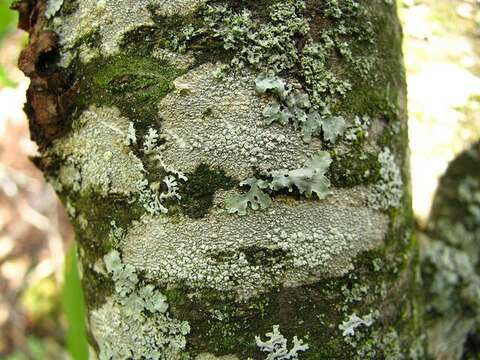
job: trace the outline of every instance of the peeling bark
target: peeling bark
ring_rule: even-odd
[[[72,82],[56,65],[59,54],[57,34],[50,30],[45,30],[46,20],[44,16],[47,1],[25,1],[14,2],[11,8],[19,11],[19,28],[26,30],[30,35],[29,44],[22,52],[19,59],[18,66],[30,80],[30,85],[27,91],[27,103],[25,109],[29,119],[32,137],[39,145],[43,145],[58,137],[65,128],[65,122],[77,95],[79,87],[78,81]]]

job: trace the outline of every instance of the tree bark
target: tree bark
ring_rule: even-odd
[[[101,359],[143,358],[164,359],[424,359],[422,298],[418,288],[419,250],[413,233],[409,185],[404,71],[401,50],[401,33],[394,3],[387,0],[272,1],[198,0],[97,0],[20,0],[13,6],[20,11],[20,26],[30,32],[30,42],[19,63],[31,80],[26,108],[33,138],[40,146],[40,155],[35,161],[60,195],[75,227],[87,304],[92,345]]]
[[[480,169],[478,165],[480,158],[480,142],[478,142],[454,159],[441,179],[434,200],[428,227],[421,237],[422,277],[427,297],[425,320],[429,354],[436,359],[473,359],[478,358],[480,346],[478,327],[480,304],[480,265],[479,261],[480,245]]]

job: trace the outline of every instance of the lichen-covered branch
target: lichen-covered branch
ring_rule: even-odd
[[[272,0],[250,1],[222,0],[18,0],[13,6],[21,12],[21,27],[30,31],[30,43],[22,55],[23,70],[33,80],[27,107],[33,137],[41,146],[37,163],[63,200],[76,230],[93,347],[102,359],[190,359],[195,360],[392,359],[424,359],[420,302],[416,289],[417,246],[412,234],[405,108],[405,86],[401,50],[401,35],[394,5],[385,0]]]

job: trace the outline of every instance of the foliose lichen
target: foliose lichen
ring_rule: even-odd
[[[273,326],[273,331],[266,334],[268,340],[262,341],[258,335],[255,339],[256,343],[260,350],[267,353],[265,360],[297,360],[300,356],[299,352],[303,352],[308,350],[309,348],[308,344],[303,342],[303,340],[299,340],[297,336],[294,336],[293,341],[293,347],[288,351],[288,342],[286,338],[280,333],[278,324]]]
[[[250,66],[259,69],[270,69],[276,72],[292,68],[298,61],[299,56],[295,38],[307,34],[310,28],[307,18],[302,14],[305,10],[305,3],[301,0],[290,0],[276,3],[269,7],[268,21],[260,22],[250,11],[245,9],[240,13],[236,13],[223,5],[207,6],[204,15],[207,26],[213,37],[221,39],[226,50],[234,50],[235,54],[231,64],[241,67]]]
[[[190,359],[189,355],[185,352],[186,344],[186,336],[191,331],[188,322],[175,319],[169,315],[165,296],[152,285],[140,281],[136,270],[133,266],[124,264],[118,251],[113,250],[103,257],[107,272],[112,276],[115,286],[115,292],[105,305],[91,313],[91,329],[97,341],[99,348],[99,358],[103,360],[132,358],[137,359],[141,358],[163,360],[175,360]]]
[[[241,186],[246,185],[250,186],[249,191],[244,194],[227,198],[225,202],[225,208],[230,213],[237,213],[241,215],[247,215],[247,208],[249,204],[253,210],[269,208],[271,201],[269,195],[261,190],[268,189],[275,192],[284,189],[288,189],[289,193],[293,191],[294,185],[299,193],[310,199],[314,193],[319,199],[323,199],[329,194],[328,189],[330,185],[330,181],[326,178],[325,173],[327,172],[331,162],[331,158],[328,152],[323,151],[305,162],[304,167],[293,170],[284,169],[272,171],[265,175],[270,179],[264,180],[259,180],[255,178],[250,178],[240,183]]]
[[[348,319],[338,326],[341,331],[342,329],[342,334],[344,337],[355,336],[355,329],[360,326],[365,326],[370,327],[374,321],[374,317],[372,313],[365,316],[362,318],[354,313],[349,315]]]
[[[480,236],[480,222],[478,216],[478,211],[480,203],[480,181],[471,177],[467,177],[457,185],[458,199],[466,210],[466,215],[461,222],[448,219],[439,219],[435,225],[435,233],[442,235],[442,241],[433,241],[423,250],[423,265],[422,269],[425,277],[429,280],[430,285],[429,290],[431,297],[429,303],[429,310],[436,314],[455,313],[463,313],[467,309],[480,317],[480,277],[477,271],[480,262],[480,258],[476,250]]]
[[[311,103],[308,94],[302,88],[300,84],[293,86],[287,83],[277,76],[261,73],[256,79],[256,91],[260,94],[273,93],[277,98],[270,102],[264,109],[262,114],[267,125],[277,122],[283,125],[290,123],[296,128],[301,130],[303,134],[303,142],[310,143],[313,135],[317,135],[322,131],[324,140],[334,144],[338,136],[342,135],[347,126],[346,122],[342,116],[322,116]]]

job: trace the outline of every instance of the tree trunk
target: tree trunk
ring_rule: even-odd
[[[412,227],[408,166],[405,83],[401,49],[401,33],[393,0],[330,0],[326,1],[146,0],[21,0],[13,5],[20,11],[20,26],[30,32],[30,43],[20,58],[21,69],[32,79],[26,107],[33,139],[40,145],[40,155],[36,161],[63,200],[76,231],[93,346],[101,359],[145,358],[160,359],[424,359],[423,310],[417,286],[418,258]]]
[[[477,359],[480,353],[480,334],[478,330],[480,314],[480,169],[478,165],[480,160],[480,142],[477,142],[453,161],[441,179],[434,201],[427,231],[421,236],[422,258],[422,275],[427,297],[425,320],[427,332],[429,354],[435,359]]]

